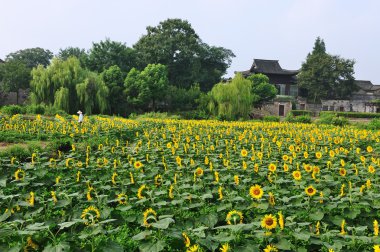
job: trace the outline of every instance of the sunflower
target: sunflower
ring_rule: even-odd
[[[219,181],[219,174],[216,170],[214,173],[215,181],[215,183],[218,183]]]
[[[146,187],[146,186],[144,183],[143,185],[139,187],[137,195],[138,199],[142,199],[146,197],[142,195],[143,191]]]
[[[249,152],[245,149],[242,149],[241,152],[241,156],[243,157],[247,157],[248,153]]]
[[[218,200],[222,200],[223,198],[223,194],[222,190],[223,192],[223,187],[219,186],[218,190],[218,194],[219,196]]]
[[[284,215],[283,217],[281,210],[278,214],[279,218],[278,220],[281,231],[282,230],[284,229]]]
[[[256,184],[256,185],[250,187],[249,193],[251,197],[255,199],[259,199],[262,198],[263,194],[263,190],[262,190],[261,186]]]
[[[272,163],[270,163],[268,167],[269,171],[274,172],[276,171],[276,165]]]
[[[360,158],[361,162],[365,162],[366,161],[366,157],[364,156],[360,156]]]
[[[312,166],[308,164],[304,164],[304,166],[303,167],[306,172],[310,173],[313,169],[313,167]]]
[[[239,185],[239,176],[238,175],[234,175],[234,179],[235,185]]]
[[[274,246],[269,244],[270,245],[266,245],[268,246],[262,251],[265,252],[276,252],[279,250]]]
[[[199,251],[199,245],[196,244],[192,246],[187,249],[186,252],[195,252]]]
[[[191,243],[190,239],[184,231],[182,234],[182,237],[183,235],[185,245],[187,248],[190,247]]]
[[[72,168],[74,163],[74,162],[73,158],[67,158],[65,162],[65,166],[68,168]]]
[[[198,176],[198,177],[203,175],[204,172],[202,168],[198,167],[195,172],[196,176]]]
[[[150,208],[146,210],[145,211],[143,214],[143,223],[145,227],[150,227],[151,225],[150,221],[152,220],[156,221],[157,219],[156,220],[157,213],[151,208]]]
[[[158,175],[156,175],[154,179],[155,183],[155,184],[157,187],[161,185],[162,181],[162,177],[159,173]]]
[[[15,173],[14,176],[15,176],[15,180],[23,180],[25,176],[25,171],[19,168]]]
[[[309,155],[308,152],[304,152],[304,154],[303,154],[305,159],[307,159]]]
[[[289,157],[289,156],[285,154],[285,155],[282,156],[283,161],[288,161]]]
[[[134,168],[136,169],[140,169],[143,165],[140,161],[135,161],[134,164]]]
[[[228,213],[226,217],[227,224],[230,225],[234,224],[235,225],[239,223],[242,224],[243,222],[243,214],[241,212],[234,210],[233,210],[229,212]]]
[[[100,217],[100,212],[96,207],[92,206],[89,207],[83,210],[82,215],[81,213],[81,218],[86,222],[83,222],[87,225],[91,224],[95,224],[95,223]]]
[[[373,246],[374,252],[380,252],[380,245],[375,245]]]
[[[297,180],[301,180],[302,176],[300,171],[296,170],[298,171],[293,171],[293,173],[292,174],[294,179]]]
[[[269,201],[270,205],[274,206],[275,205],[275,201],[274,194],[271,192],[268,193],[269,197]]]
[[[293,152],[295,148],[294,145],[290,145],[289,147],[289,151]]]
[[[225,245],[224,243],[220,249],[219,247],[219,251],[222,252],[228,252],[230,249],[230,247],[228,243],[225,243]]]
[[[315,155],[317,159],[320,159],[322,157],[322,153],[320,152],[316,152],[316,154]]]
[[[117,195],[117,199],[119,203],[119,204],[126,205],[127,203],[128,198],[126,194],[122,193],[121,193]]]
[[[174,198],[173,189],[174,189],[173,185],[170,185],[168,196],[171,200],[172,199]]]
[[[286,164],[285,163],[283,167],[284,171],[284,172],[288,172],[289,170],[289,166]]]
[[[368,153],[369,151],[369,153],[373,152],[373,150],[372,146],[367,146],[367,148],[366,149]]]
[[[335,156],[335,152],[332,150],[329,151],[329,156],[332,158],[336,157]]]
[[[267,229],[270,230],[276,228],[277,224],[277,218],[271,214],[267,215],[264,215],[266,216],[262,219],[261,224],[262,227]]]
[[[346,177],[346,173],[347,173],[345,168],[341,167],[339,170],[339,174],[344,177],[345,175]]]
[[[258,152],[257,155],[257,157],[261,160],[263,157],[263,153],[262,152]]]
[[[375,170],[374,166],[370,165],[368,167],[368,172],[372,174],[375,173],[376,170]]]
[[[378,222],[379,221],[375,220],[373,222],[374,236],[378,236],[379,232],[379,227]]]
[[[34,206],[35,200],[35,196],[34,192],[30,192],[30,196],[28,202],[29,200],[29,205],[32,206]]]
[[[312,196],[316,194],[317,190],[311,185],[309,186],[306,188],[305,187],[305,192],[308,196]]]

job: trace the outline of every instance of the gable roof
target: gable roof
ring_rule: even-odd
[[[291,75],[295,75],[299,73],[299,70],[287,70],[282,68],[279,63],[278,60],[272,60],[258,59],[254,59],[254,61],[250,69],[250,72],[273,74]]]
[[[361,90],[366,91],[375,91],[380,90],[380,85],[373,85],[371,81],[365,80],[355,80],[355,83]]]

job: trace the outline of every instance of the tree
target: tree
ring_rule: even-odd
[[[135,112],[139,109],[141,109],[145,103],[147,103],[148,98],[147,91],[142,88],[141,81],[139,77],[141,72],[136,69],[137,68],[132,68],[127,75],[125,79],[124,84],[125,89],[124,92],[126,100],[128,113],[129,112]]]
[[[120,42],[111,41],[108,37],[105,41],[101,41],[98,43],[93,43],[93,45],[89,52],[87,63],[87,67],[92,71],[96,71],[100,73],[114,65],[117,65],[121,70],[125,74],[129,72],[132,67],[136,66],[136,60],[135,51],[124,44]]]
[[[278,91],[275,87],[275,86],[269,83],[269,79],[266,75],[262,74],[253,74],[246,78],[252,82],[252,87],[251,92],[253,96],[253,105],[256,107],[261,107],[262,103],[266,101],[268,101],[276,97]]]
[[[355,61],[353,60],[344,59],[338,56],[334,56],[327,53],[324,41],[318,37],[315,42],[314,47],[312,52],[308,54],[306,60],[302,65],[301,71],[298,76],[298,84],[301,89],[305,89],[307,93],[307,98],[315,103],[320,101],[322,99],[344,99],[349,97],[353,91],[357,90],[354,80],[353,73],[354,75],[354,67]]]
[[[141,68],[149,64],[162,64],[167,66],[169,82],[170,84],[178,87],[187,89],[196,83],[199,83],[202,90],[210,90],[213,84],[217,83],[225,72],[231,62],[231,58],[234,57],[233,53],[229,50],[219,47],[211,47],[201,41],[199,37],[191,26],[189,22],[179,19],[167,19],[155,27],[148,26],[146,35],[142,36],[139,40],[133,47],[136,49]]]
[[[11,60],[1,64],[1,78],[2,82],[1,89],[6,92],[16,92],[16,101],[18,105],[19,99],[19,89],[25,88],[29,88],[30,74],[30,70],[23,62],[15,60]]]
[[[108,105],[107,101],[108,97],[108,88],[97,74],[82,68],[78,59],[74,57],[70,57],[65,61],[55,58],[50,65],[46,68],[40,65],[32,70],[31,93],[31,99],[33,104],[38,104],[43,103],[47,105],[52,105],[69,113],[75,113],[78,109],[79,106],[83,106],[87,114],[94,112],[105,112]]]
[[[113,114],[123,114],[123,113],[125,109],[125,96],[123,92],[124,91],[124,87],[123,74],[118,66],[114,65],[102,72],[101,76],[106,86],[108,87],[109,91],[109,105],[110,113]]]
[[[27,67],[31,69],[34,67],[36,67],[41,64],[42,65],[46,67],[46,66],[50,64],[50,61],[53,57],[53,53],[50,51],[37,47],[35,48],[30,48],[21,50],[11,53],[7,55],[5,61],[12,61],[14,60],[23,62],[26,66]]]
[[[82,49],[78,47],[68,47],[64,49],[60,49],[58,54],[57,57],[58,58],[62,60],[66,60],[69,58],[74,56],[74,57],[78,58],[80,62],[82,67],[85,67],[86,65],[88,55],[87,54],[85,51],[85,49]]]
[[[211,102],[209,106],[210,111],[215,114],[222,119],[233,120],[240,118],[247,118],[252,108],[253,96],[251,92],[252,88],[252,84],[250,80],[244,78],[241,74],[237,74],[230,82],[224,83],[219,83],[214,86],[210,92],[212,98]]]

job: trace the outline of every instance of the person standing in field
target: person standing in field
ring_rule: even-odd
[[[81,112],[80,110],[76,113],[79,114],[78,123],[82,123],[84,118],[84,116],[82,112],[82,110]]]

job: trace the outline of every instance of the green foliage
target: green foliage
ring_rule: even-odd
[[[301,71],[298,77],[298,83],[299,87],[307,91],[307,97],[314,102],[318,102],[322,99],[343,99],[349,97],[353,91],[358,90],[354,82],[354,68],[355,60],[347,60],[340,57],[331,55],[326,52],[324,41],[318,37],[315,42],[315,44],[312,52],[308,54],[306,61],[302,65]]]
[[[202,93],[199,87],[199,85],[195,85],[188,89],[183,88],[179,88],[175,86],[169,85],[167,91],[166,96],[167,94],[166,102],[168,107],[166,108],[170,111],[181,111],[192,110],[196,109],[198,105],[199,99]]]
[[[263,121],[268,122],[280,122],[280,117],[278,116],[264,116],[263,119]]]
[[[31,153],[28,148],[20,144],[14,144],[4,150],[0,151],[0,156],[1,158],[8,157],[14,157],[21,161],[24,161],[31,157]]]
[[[366,129],[375,130],[380,130],[380,119],[376,119],[378,118],[374,119],[373,119],[366,125],[365,126]]]
[[[327,124],[337,126],[344,126],[349,124],[349,122],[347,118],[340,116],[339,117],[337,113],[327,113],[321,112],[320,114],[320,118],[315,122],[318,124]]]
[[[21,62],[25,64],[27,68],[31,69],[38,66],[39,65],[46,66],[50,64],[50,60],[53,58],[53,54],[51,51],[43,49],[44,48],[35,47],[37,48],[30,48],[21,50],[11,53],[7,55],[5,61],[14,61]]]
[[[108,87],[109,91],[109,97],[113,99],[109,99],[109,110],[110,114],[120,114],[118,115],[124,114],[125,110],[126,102],[124,91],[124,83],[123,74],[120,68],[116,65],[114,65],[102,72],[101,76],[106,86]]]
[[[80,62],[82,67],[85,67],[87,62],[87,58],[88,56],[84,49],[81,49],[77,47],[68,47],[64,49],[60,49],[58,54],[57,57],[58,58],[64,61],[71,57],[76,57]]]
[[[312,116],[313,112],[312,111],[302,110],[292,110],[292,114],[295,116],[306,115]]]
[[[36,105],[28,105],[25,107],[26,113],[31,114],[38,114],[43,115],[45,112],[45,106],[43,105],[40,104]]]
[[[360,112],[343,112],[327,111],[324,111],[320,112],[320,117],[321,115],[330,114],[335,114],[342,117],[351,118],[380,118],[380,114],[378,113]]]
[[[97,43],[93,43],[92,48],[89,50],[88,59],[86,63],[88,68],[93,71],[100,73],[109,68],[115,65],[119,67],[123,73],[129,72],[132,67],[136,66],[136,58],[135,51],[131,48],[127,47],[124,43],[113,41],[107,38],[105,41],[101,41]]]
[[[239,118],[248,118],[252,105],[254,97],[251,92],[252,84],[250,80],[244,79],[241,74],[237,74],[232,80],[231,82],[225,83],[220,83],[216,84],[210,92],[212,99],[209,106],[210,112],[214,112],[221,120],[233,120]]]
[[[8,115],[23,114],[25,114],[25,108],[19,105],[6,105],[1,108],[1,112]]]
[[[235,56],[230,50],[220,47],[213,47],[203,43],[189,22],[181,19],[168,19],[161,22],[155,27],[147,26],[147,34],[142,36],[134,46],[137,52],[140,68],[142,68],[149,64],[155,64],[159,63],[167,66],[169,82],[170,84],[178,87],[187,89],[195,83],[199,83],[201,90],[206,91],[210,90],[213,84],[217,83],[224,74],[231,63],[231,58]]]
[[[311,123],[311,116],[308,114],[307,114],[296,116],[293,114],[293,110],[292,112],[289,112],[285,118],[286,123],[287,122],[298,123]]]
[[[269,79],[266,75],[262,74],[253,74],[246,78],[252,82],[252,88],[251,92],[253,96],[253,105],[256,107],[260,107],[262,104],[264,102],[272,99],[275,98],[278,91],[273,84],[269,84]]]

